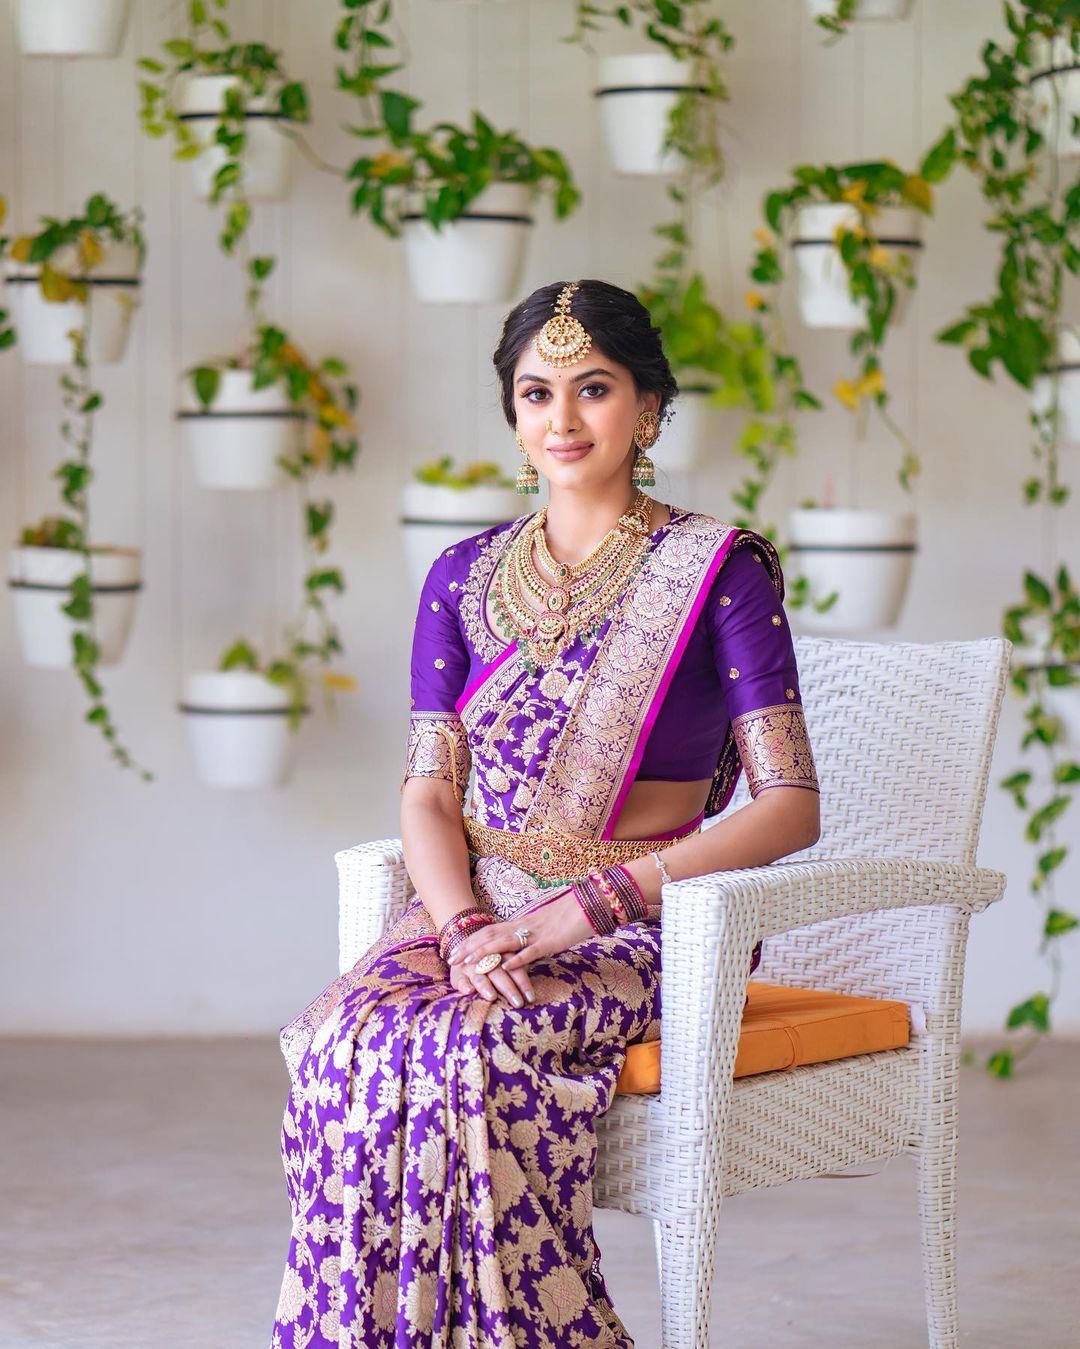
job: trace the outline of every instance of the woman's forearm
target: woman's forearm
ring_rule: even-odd
[[[762,866],[809,846],[818,840],[820,831],[818,794],[806,788],[777,786],[762,791],[750,803],[706,830],[669,847],[659,845],[658,850],[673,880],[679,880],[723,870]],[[646,856],[625,864],[651,906],[661,903],[662,877],[652,857]]]
[[[410,779],[404,784],[401,803],[401,835],[406,868],[415,890],[438,929],[451,917],[476,903],[471,886],[468,849],[465,840],[461,810],[447,784],[423,779]]]

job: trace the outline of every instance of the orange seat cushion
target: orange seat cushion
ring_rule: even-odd
[[[749,980],[734,1073],[735,1078],[807,1064],[823,1062],[907,1045],[910,1037],[909,1008],[904,1002],[842,995],[828,991],[798,989]],[[630,1045],[617,1085],[617,1092],[627,1094],[653,1093],[660,1091],[661,1053],[659,1040]]]

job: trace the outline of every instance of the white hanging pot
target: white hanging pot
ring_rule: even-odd
[[[133,314],[142,298],[138,248],[129,244],[104,245],[104,257],[88,276],[78,277],[73,251],[64,250],[49,261],[51,266],[86,283],[90,328],[89,357],[92,365],[114,364],[122,360],[127,348]],[[28,364],[71,365],[74,353],[69,333],[83,325],[83,304],[75,299],[58,303],[45,300],[40,289],[41,264],[21,264],[8,257],[3,264],[20,351]]]
[[[791,244],[797,277],[798,301],[802,321],[810,327],[852,330],[863,327],[866,321],[864,309],[851,298],[847,271],[842,261],[835,239],[837,228],[857,228],[862,224],[859,210],[850,203],[824,203],[800,206],[797,212],[795,235]],[[906,258],[914,269],[921,246],[921,216],[917,210],[883,206],[873,217],[873,228],[879,244],[896,258]],[[911,288],[897,281],[893,324],[902,321],[910,301]]]
[[[248,198],[268,200],[286,198],[291,190],[294,158],[292,143],[279,128],[279,119],[259,100],[250,100],[245,115],[246,144],[242,159],[243,172],[242,189]],[[197,157],[187,162],[195,195],[204,199],[211,196],[215,176],[228,159],[224,148],[213,142],[217,122],[224,107],[226,91],[238,82],[234,76],[198,75],[186,80],[177,95],[178,116],[195,134],[205,147]]]
[[[80,627],[62,609],[70,600],[70,583],[86,568],[83,553],[72,549],[35,546],[13,547],[9,555],[9,587],[13,593],[18,640],[26,663],[37,668],[64,668],[72,665],[72,635]],[[93,595],[95,635],[100,649],[99,662],[103,667],[117,664],[124,654],[134,615],[136,597],[141,588],[141,552],[134,548],[91,549],[89,567]]]
[[[415,592],[419,592],[430,567],[439,554],[462,540],[491,526],[513,520],[533,509],[527,504],[536,498],[518,494],[514,488],[484,486],[456,489],[441,485],[412,481],[403,486],[401,501],[401,526],[408,570]]]
[[[1052,368],[1057,372],[1058,392],[1058,429],[1062,443],[1080,445],[1080,338],[1070,330],[1064,329],[1059,332],[1057,342],[1057,358]],[[1053,379],[1049,374],[1036,378],[1031,397],[1032,411],[1040,417],[1049,413],[1053,404]]]
[[[1067,40],[1057,38],[1040,44],[1038,60],[1041,67],[1029,76],[1029,88],[1035,104],[1036,119],[1051,152],[1062,158],[1080,155],[1080,137],[1073,130],[1075,117],[1080,116],[1080,66]]]
[[[293,768],[296,736],[288,727],[289,690],[271,682],[261,673],[243,670],[196,672],[186,677],[180,711],[184,714],[188,737],[198,777],[207,786],[228,789],[265,788],[285,784]]]
[[[853,17],[855,22],[870,21],[898,21],[907,18],[912,6],[912,0],[858,0]],[[810,15],[815,18],[834,15],[837,8],[837,0],[807,0],[807,5]]]
[[[459,217],[436,230],[419,209],[407,210],[402,216],[407,265],[412,288],[418,299],[431,303],[477,303],[504,302],[517,292],[530,229],[534,222],[531,213],[533,190],[529,184],[495,183],[486,188]]]
[[[851,635],[891,628],[898,621],[910,578],[916,547],[916,516],[865,510],[804,508],[789,512],[788,525],[790,550],[799,573],[808,579],[811,595],[820,601],[835,591],[839,598],[825,613],[817,613],[810,604],[794,612],[793,619],[801,632]]]
[[[278,384],[255,390],[252,385],[252,371],[245,369],[220,370],[220,385],[210,408],[206,410],[196,396],[188,377],[181,382],[181,407],[177,414],[200,487],[229,490],[264,490],[282,487],[292,479],[278,464],[279,457],[294,457],[299,449],[305,419],[302,413],[291,405],[284,389]]]
[[[23,54],[33,56],[116,56],[121,48],[132,0],[16,0],[17,45]]]
[[[594,97],[599,101],[603,134],[610,162],[616,173],[624,175],[660,175],[678,172],[682,164],[682,157],[671,149],[663,150],[670,113],[677,100],[688,87],[703,91],[694,81],[690,64],[677,59],[666,52],[648,52],[604,57],[599,59]]]
[[[689,472],[699,465],[704,452],[716,448],[722,439],[721,417],[720,410],[710,403],[708,393],[699,389],[683,387],[674,401],[672,419],[663,423],[661,434],[650,454],[658,471]]]

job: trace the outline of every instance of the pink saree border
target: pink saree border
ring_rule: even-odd
[[[731,530],[723,541],[700,579],[697,592],[686,612],[678,638],[654,692],[652,699],[641,724],[633,752],[601,837],[606,840],[610,839],[627,796],[634,783],[645,751],[646,745],[667,692],[705,602],[710,587],[741,531]]]
[[[459,696],[454,705],[459,717],[471,699],[512,655],[517,649],[517,644],[511,641],[496,658],[485,666]]]

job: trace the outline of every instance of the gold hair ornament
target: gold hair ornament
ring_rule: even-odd
[[[579,320],[570,314],[570,298],[578,288],[578,283],[571,282],[564,287],[556,301],[555,314],[542,326],[535,339],[535,349],[540,358],[550,365],[558,368],[574,364],[585,356],[591,347],[592,339]]]

